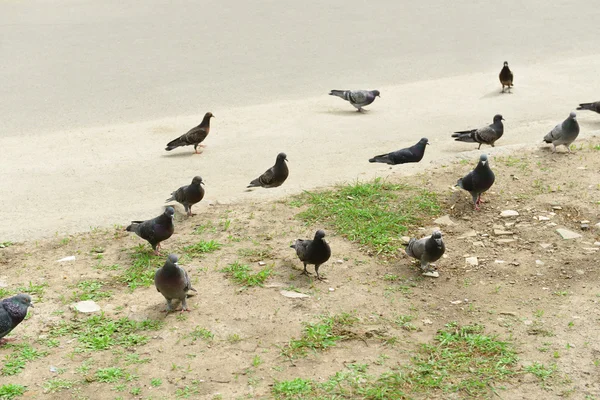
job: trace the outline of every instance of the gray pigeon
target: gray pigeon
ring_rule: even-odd
[[[502,93],[506,92],[505,91],[505,87],[507,87],[508,93],[512,93],[510,92],[512,85],[513,87],[513,74],[509,67],[507,62],[505,61],[503,65],[503,67],[499,75],[499,79],[501,83],[502,87]]]
[[[598,102],[588,103],[581,103],[577,109],[578,110],[588,110],[593,111],[597,113],[600,113],[600,101],[596,101]]]
[[[324,280],[320,276],[318,271],[319,267],[329,259],[331,255],[331,250],[329,244],[323,239],[326,233],[322,230],[318,230],[315,235],[313,240],[309,240],[297,239],[295,243],[289,247],[295,248],[298,258],[304,263],[304,270],[302,274],[310,275],[307,270],[307,264],[315,265],[315,270],[318,280]]]
[[[376,97],[380,97],[380,92],[377,90],[331,90],[329,94],[335,96],[339,97],[349,102],[356,108],[357,108],[357,112],[362,112],[362,108],[373,103]]]
[[[289,171],[286,163],[287,157],[285,153],[278,153],[276,160],[275,165],[267,170],[262,175],[250,182],[247,188],[255,187],[274,188],[282,185],[289,175]]]
[[[154,280],[157,291],[161,293],[165,298],[167,302],[166,312],[169,313],[172,309],[172,300],[175,299],[180,300],[182,304],[182,311],[189,311],[186,300],[189,290],[196,292],[198,291],[192,287],[191,282],[187,273],[183,268],[178,265],[178,256],[174,254],[170,254],[167,259],[164,265],[156,271]]]
[[[502,122],[504,119],[502,115],[496,114],[493,119],[493,123],[485,127],[477,129],[456,132],[451,136],[455,138],[455,141],[479,143],[478,150],[479,150],[482,144],[488,144],[494,147],[494,143],[500,138],[502,137],[504,128]]]
[[[369,159],[369,162],[373,163],[375,162],[391,164],[392,165],[408,163],[414,163],[419,162],[423,158],[426,147],[429,143],[427,138],[422,138],[418,143],[410,147],[399,150],[386,154],[379,155]]]
[[[157,217],[150,220],[142,221],[132,221],[132,224],[127,227],[125,231],[133,232],[150,243],[154,251],[155,255],[160,255],[160,244],[161,242],[170,238],[174,232],[173,218],[174,216],[174,208],[170,206],[165,209],[164,213]]]
[[[205,140],[208,135],[210,131],[210,118],[213,118],[214,116],[211,112],[207,112],[199,125],[193,128],[178,138],[173,140],[167,144],[167,146],[165,150],[170,151],[176,148],[181,146],[194,145],[195,154],[199,154],[196,148],[200,145],[202,147],[204,146],[199,144]]]
[[[554,146],[552,152],[556,152],[556,147],[560,145],[564,145],[569,153],[571,152],[570,145],[574,142],[578,135],[580,130],[579,125],[576,119],[576,112],[571,112],[568,118],[564,120],[561,124],[556,125],[548,134],[546,134],[543,140],[546,143],[550,143]]]
[[[200,176],[195,176],[192,181],[190,185],[183,186],[171,193],[172,196],[165,202],[176,201],[183,205],[188,216],[192,216],[194,215],[191,210],[192,205],[196,204],[202,200],[205,194],[205,189],[201,186],[205,184]]]
[[[3,338],[10,333],[13,329],[23,321],[27,314],[28,308],[33,306],[31,297],[27,294],[20,294],[0,301],[0,344],[3,344],[9,340]]]
[[[474,170],[470,172],[464,177],[458,180],[456,186],[457,186],[469,192],[472,196],[475,209],[479,211],[479,205],[482,201],[481,198],[481,194],[487,191],[493,184],[495,180],[495,176],[489,165],[487,154],[481,154],[479,162]]]
[[[442,239],[442,233],[436,230],[430,236],[419,239],[411,238],[406,248],[406,254],[420,261],[422,272],[429,272],[429,264],[434,262],[441,258],[445,251],[445,245]]]

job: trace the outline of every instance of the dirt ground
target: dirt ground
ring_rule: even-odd
[[[20,287],[30,287],[35,303],[28,319],[13,331],[14,345],[0,347],[0,358],[6,364],[24,343],[41,352],[14,375],[0,375],[0,386],[11,383],[27,386],[23,398],[113,399],[117,398],[164,399],[179,398],[273,398],[272,388],[275,382],[300,378],[324,381],[351,363],[368,364],[370,373],[379,374],[407,362],[423,343],[431,343],[437,331],[450,322],[485,325],[486,332],[515,343],[521,370],[535,362],[557,369],[545,382],[526,372],[500,385],[489,398],[523,399],[568,397],[579,399],[600,398],[599,283],[600,223],[600,138],[578,143],[575,154],[551,154],[546,147],[511,155],[489,157],[497,179],[479,213],[472,210],[467,192],[451,188],[456,180],[474,167],[477,156],[412,177],[393,178],[401,182],[415,183],[439,194],[443,215],[449,215],[451,223],[435,224],[435,217],[409,235],[425,236],[437,225],[443,231],[447,252],[437,264],[439,279],[422,277],[414,263],[402,254],[392,258],[373,255],[341,236],[330,226],[309,226],[294,216],[301,211],[286,200],[249,204],[213,205],[207,212],[188,219],[177,204],[176,233],[163,244],[163,253],[185,253],[184,247],[202,240],[223,244],[218,250],[182,259],[199,293],[188,301],[192,312],[164,314],[165,301],[153,286],[130,289],[120,278],[139,252],[142,240],[118,227],[50,240],[12,244],[0,249],[0,288],[11,294]],[[110,297],[96,298],[106,318],[139,321],[150,319],[164,322],[157,330],[144,331],[148,342],[128,346],[116,344],[105,350],[84,350],[73,331],[56,331],[56,327],[87,318],[70,309],[76,294],[87,289],[80,282],[99,281]],[[317,322],[322,315],[336,315],[348,313],[358,318],[343,341],[330,348],[292,359],[280,354],[291,339],[302,337],[304,323]],[[327,278],[327,282],[300,275],[302,266],[289,246],[295,238],[311,238],[318,227],[325,230],[334,255],[320,270]],[[219,271],[238,260],[258,271],[260,261],[274,271],[263,287],[244,288]],[[109,382],[99,378],[98,369],[118,367],[126,374]],[[466,394],[437,392],[410,394],[415,398],[466,398]],[[563,240],[555,230],[562,227],[582,235],[578,239]],[[399,316],[411,316],[414,329],[406,329],[396,322]],[[284,297],[279,291],[286,289],[311,296],[299,299]],[[517,210],[519,216],[499,217],[502,210]],[[75,262],[56,262],[66,256],[76,256]],[[477,266],[466,263],[466,257],[477,257]],[[164,258],[156,258],[153,265],[162,264]]]

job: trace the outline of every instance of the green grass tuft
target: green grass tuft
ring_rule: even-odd
[[[220,272],[226,273],[228,277],[237,283],[245,287],[263,286],[265,281],[273,274],[273,268],[266,266],[254,274],[252,268],[245,264],[241,264],[237,261],[220,270]]]
[[[28,344],[9,344],[4,347],[15,349],[13,352],[5,357],[4,365],[0,372],[4,376],[11,376],[19,373],[24,369],[27,362],[46,356],[49,352],[37,350]]]
[[[77,284],[77,291],[74,292],[71,299],[74,302],[89,300],[97,301],[106,298],[110,298],[112,295],[112,293],[108,291],[103,291],[101,290],[105,283],[97,280],[86,280],[88,281],[83,281]]]
[[[26,390],[25,386],[17,384],[3,384],[0,388],[0,400],[11,400],[24,394]]]
[[[147,343],[150,339],[140,332],[156,330],[162,328],[163,323],[156,320],[134,321],[124,317],[115,321],[102,315],[98,315],[83,319],[80,319],[69,322],[62,321],[60,324],[51,329],[50,335],[54,337],[61,337],[66,335],[70,335],[78,340],[81,346],[78,351],[96,351],[105,350],[115,346],[121,346],[127,348],[135,347]]]
[[[309,207],[296,216],[311,224],[327,224],[349,239],[369,248],[379,254],[393,255],[397,250],[405,246],[398,239],[408,232],[409,228],[420,224],[423,219],[439,214],[441,209],[436,194],[419,188],[401,184],[391,184],[379,178],[371,182],[338,187],[337,189],[319,192],[306,192],[293,200],[292,204],[297,206],[306,205]]]
[[[144,245],[137,246],[132,254],[132,263],[123,273],[119,278],[121,282],[126,283],[131,290],[134,290],[139,287],[146,287],[151,286],[154,282],[154,275],[157,269],[164,265],[166,257],[153,255],[155,254]]]
[[[207,253],[211,253],[219,250],[223,245],[213,240],[207,241],[202,240],[192,245],[186,246],[182,250],[188,255],[197,257]]]

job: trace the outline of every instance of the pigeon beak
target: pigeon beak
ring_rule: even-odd
[[[503,119],[502,117],[501,120],[505,121],[504,117]]]
[[[201,185],[205,185],[204,181],[201,181],[200,183]]]
[[[29,306],[35,308],[33,304],[31,303],[30,302]]]
[[[487,161],[482,161],[482,165],[486,165]]]
[[[427,142],[426,145],[430,145],[430,142]]]

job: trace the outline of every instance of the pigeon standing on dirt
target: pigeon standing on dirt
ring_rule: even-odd
[[[487,191],[493,184],[495,180],[495,176],[489,165],[487,154],[482,154],[478,163],[475,169],[462,178],[458,180],[456,186],[457,186],[469,192],[472,196],[475,209],[479,211],[479,205],[482,201],[481,198],[481,194]]]
[[[202,122],[197,126],[193,128],[178,138],[173,140],[167,144],[167,146],[165,150],[170,151],[176,148],[181,146],[194,145],[194,150],[195,154],[200,154],[197,150],[197,146],[205,147],[199,144],[205,140],[208,135],[210,131],[210,118],[213,118],[214,116],[211,112],[207,112],[203,118]]]
[[[287,157],[285,153],[278,153],[276,160],[275,165],[267,170],[262,175],[250,182],[247,188],[255,187],[274,188],[282,185],[289,175],[289,171],[286,163]]]
[[[167,259],[164,265],[156,271],[154,280],[157,291],[161,293],[165,298],[167,302],[166,312],[169,313],[172,309],[172,304],[171,303],[173,299],[180,300],[182,305],[182,312],[189,311],[187,304],[186,299],[190,290],[197,292],[192,286],[188,274],[182,267],[178,265],[178,256],[174,254],[170,254]]]
[[[205,194],[205,189],[201,186],[205,184],[200,176],[195,176],[192,181],[190,185],[183,186],[171,193],[172,196],[165,202],[176,201],[183,205],[186,212],[189,217],[194,215],[191,210],[192,205],[196,204],[202,200]]]
[[[419,142],[412,146],[386,154],[378,155],[370,159],[369,162],[373,163],[378,162],[392,165],[408,163],[417,163],[423,158],[426,147],[429,143],[427,138],[422,138]]]
[[[126,229],[126,231],[133,232],[150,243],[154,251],[155,255],[160,255],[160,244],[161,242],[170,238],[174,232],[173,218],[174,216],[174,208],[169,206],[165,209],[164,213],[157,217],[150,220],[142,221],[133,221]]]
[[[445,245],[442,238],[442,233],[436,230],[431,234],[433,235],[420,239],[411,238],[405,250],[406,254],[420,261],[420,266],[423,272],[429,272],[429,264],[434,262],[441,258],[445,251]]]
[[[598,102],[586,103],[581,103],[577,109],[578,110],[586,110],[593,111],[597,113],[600,113],[600,101],[596,101]]]
[[[493,123],[485,127],[477,129],[455,132],[452,136],[455,140],[455,141],[479,143],[478,150],[479,150],[482,144],[487,144],[493,147],[495,142],[502,137],[504,127],[502,122],[504,119],[499,113],[493,117]]]
[[[568,118],[561,123],[557,125],[547,134],[545,136],[543,140],[546,143],[550,143],[554,146],[552,152],[556,152],[556,147],[560,145],[564,145],[569,153],[571,152],[570,145],[574,142],[578,135],[580,130],[579,125],[576,119],[576,112],[571,112]]]
[[[507,62],[505,61],[503,65],[503,67],[499,75],[499,79],[502,85],[502,92],[500,93],[505,93],[505,86],[510,94],[512,92],[510,92],[512,85],[513,87],[513,74],[509,67]]]
[[[376,97],[380,97],[380,92],[377,90],[331,90],[329,94],[335,96],[339,97],[349,102],[356,108],[357,108],[357,112],[363,112],[362,108],[373,103]]]
[[[295,249],[298,257],[304,264],[304,270],[302,274],[310,275],[307,270],[307,264],[315,265],[315,271],[318,279],[321,280],[325,279],[319,276],[318,268],[330,258],[331,254],[331,250],[329,244],[323,239],[326,233],[322,230],[318,230],[315,235],[313,240],[309,240],[297,239],[295,243],[289,247]]]
[[[31,297],[27,294],[20,294],[0,301],[0,346],[9,340],[3,338],[10,333],[13,329],[23,321],[27,314],[28,308],[33,306]]]

